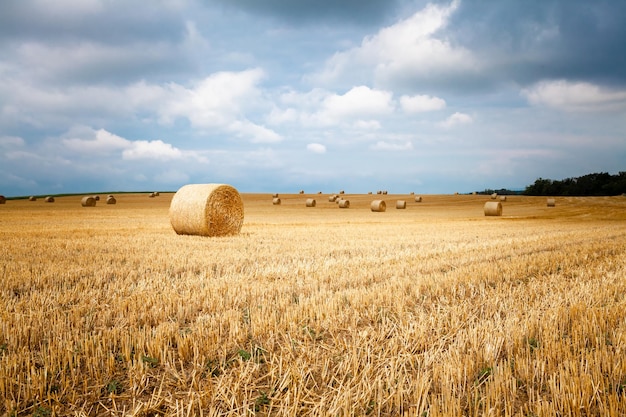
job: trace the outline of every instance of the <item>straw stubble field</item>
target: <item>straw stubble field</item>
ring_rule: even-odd
[[[0,208],[0,415],[187,415],[364,416],[368,415],[461,416],[625,415],[626,400],[626,198],[557,198],[555,207],[547,207],[545,198],[512,196],[503,203],[503,217],[484,217],[485,196],[427,196],[418,204],[409,196],[384,196],[388,209],[383,213],[371,213],[368,195],[345,195],[351,207],[342,211],[324,195],[280,195],[282,205],[273,205],[271,194],[242,194],[246,218],[239,236],[215,238],[177,235],[169,225],[168,210],[172,194],[149,199],[145,194],[117,196],[117,204],[81,208],[80,197],[59,197],[54,204],[12,200]],[[408,201],[405,210],[394,209],[396,198]],[[306,198],[317,198],[317,207],[305,207]]]

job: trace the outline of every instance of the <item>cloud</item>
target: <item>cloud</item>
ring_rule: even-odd
[[[68,148],[77,152],[95,155],[106,153],[110,153],[117,150],[127,149],[132,147],[132,143],[128,140],[102,129],[95,131],[89,128],[74,128],[73,133],[81,133],[94,137],[89,139],[75,138],[67,138],[60,141]]]
[[[400,97],[400,103],[403,110],[407,113],[413,113],[426,112],[431,111],[440,110],[446,107],[446,102],[442,98],[425,95],[421,95],[409,96],[403,95],[405,96]]]
[[[310,152],[320,154],[326,153],[327,150],[325,145],[317,143],[311,143],[307,145],[307,150]]]
[[[180,159],[183,155],[181,151],[171,145],[160,140],[148,141],[139,140],[137,141],[133,141],[130,148],[123,151],[122,154],[123,159],[129,160],[144,159],[152,159],[163,160]]]
[[[9,149],[11,149],[24,146],[25,145],[25,141],[21,137],[11,136],[0,136],[0,148]]]
[[[327,61],[324,70],[310,76],[311,80],[319,83],[330,84],[351,79],[361,83],[388,86],[395,86],[404,84],[418,84],[428,79],[432,83],[438,80],[442,80],[452,75],[463,75],[467,78],[481,66],[468,50],[451,44],[446,39],[438,38],[437,33],[445,27],[450,17],[458,7],[459,2],[455,0],[447,6],[441,6],[430,4],[410,17],[395,24],[384,28],[374,35],[365,37],[360,46],[337,53]]]
[[[247,120],[236,120],[229,125],[228,129],[234,132],[238,137],[247,139],[252,143],[276,143],[284,140],[281,136],[272,130],[260,125],[255,124]]]
[[[528,101],[532,105],[549,107],[564,111],[583,112],[593,112],[617,110],[626,110],[626,89],[614,89],[610,90],[588,82],[573,82],[565,80],[555,80],[553,81],[543,81],[536,84],[527,89],[522,90],[522,94]]]
[[[385,141],[379,141],[369,148],[376,151],[405,151],[412,150],[413,148],[412,142],[408,141],[404,143],[393,143]]]
[[[463,124],[468,124],[473,122],[473,118],[469,115],[464,113],[456,112],[449,116],[446,120],[441,123],[441,126],[448,128],[458,125]]]

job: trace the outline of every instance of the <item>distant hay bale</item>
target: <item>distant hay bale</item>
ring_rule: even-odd
[[[316,205],[316,200],[311,198],[310,198],[306,200],[306,207],[315,207]]]
[[[116,201],[115,197],[111,196],[108,196],[106,200],[106,204],[111,205],[117,204],[116,203]]]
[[[494,202],[490,201],[485,203],[484,208],[484,212],[485,216],[501,216],[502,214],[502,206],[500,202],[498,201]]]
[[[406,201],[402,200],[398,200],[397,202],[396,200],[396,209],[406,209]]]
[[[372,193],[372,191],[368,191],[368,195],[371,195]]]
[[[275,194],[272,194],[273,199],[274,198],[278,198],[279,197],[278,193],[273,193]]]
[[[555,207],[556,203],[555,199],[553,198],[548,198],[547,201],[547,207]]]
[[[170,222],[175,232],[180,235],[217,236],[235,235],[239,233],[243,224],[244,216],[244,209],[241,197],[235,188],[226,184],[211,184],[189,184],[182,187],[176,192],[171,201],[169,211]]]
[[[100,196],[99,195],[95,195],[94,197],[96,201],[99,201],[100,200]]]
[[[46,196],[48,197],[45,197],[44,201],[48,203],[54,203],[55,201],[54,197],[50,196]]]
[[[160,192],[156,191],[158,192],[154,192],[155,197],[158,196],[160,196]]]
[[[349,208],[350,204],[349,200],[342,199],[338,204],[339,208]]]
[[[414,192],[410,192],[410,195],[414,195],[415,193]]]
[[[330,195],[328,201],[331,202],[336,202],[337,198],[337,196],[335,195]]]
[[[492,193],[491,195],[491,199],[494,199],[494,201],[497,197],[498,196],[497,193]]]
[[[153,192],[149,194],[149,198],[153,198],[157,195]]]
[[[299,193],[300,194],[304,194],[304,190],[300,190]]]
[[[6,197],[4,195],[0,195],[0,204],[6,204]]]
[[[30,196],[28,200],[31,201],[37,201],[37,198],[34,196]]]
[[[96,205],[96,200],[94,196],[84,196],[81,201],[81,205],[84,207],[95,207]]]
[[[420,196],[415,196],[415,202],[422,202],[422,197]]]
[[[382,191],[381,190],[377,190],[376,194],[381,195],[382,193]]]
[[[507,199],[507,197],[505,196],[500,196],[500,201],[506,201]]]
[[[385,212],[386,210],[386,204],[384,200],[373,200],[370,205],[371,211],[376,212]]]
[[[343,194],[341,195],[345,194],[345,191],[344,190],[340,190],[339,194]]]
[[[383,190],[382,193],[383,195],[387,195],[388,193],[388,191],[387,190]]]
[[[281,199],[277,197],[275,197],[274,199],[273,197],[272,204],[275,205],[281,205]]]

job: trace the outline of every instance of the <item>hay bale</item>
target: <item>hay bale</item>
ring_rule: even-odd
[[[385,212],[386,210],[386,204],[384,200],[373,200],[370,205],[371,211],[376,212]]]
[[[37,198],[34,196],[30,196],[28,200],[31,201],[37,201]]]
[[[335,201],[339,198],[338,197],[337,195],[330,195],[328,201],[331,202],[337,202]]]
[[[341,199],[338,204],[339,208],[349,208],[350,204],[349,200]]]
[[[379,195],[383,194],[382,193],[382,191],[381,190],[377,190],[376,194]]]
[[[315,207],[316,205],[316,200],[311,198],[310,198],[306,200],[306,207]]]
[[[275,205],[280,205],[281,203],[281,199],[277,197],[275,197],[274,199],[273,197],[272,204]]]
[[[500,202],[498,201],[494,202],[490,201],[485,203],[484,208],[484,212],[485,216],[501,216],[502,214],[502,206]]]
[[[94,196],[84,196],[81,201],[81,205],[84,207],[95,207],[96,205],[96,200]]]
[[[300,190],[299,193],[300,194],[304,194],[304,190]]]
[[[555,199],[553,198],[548,198],[547,201],[547,207],[555,207],[556,203]]]
[[[387,195],[388,193],[388,191],[387,190],[383,190],[382,193],[383,195]]]
[[[4,195],[0,195],[0,204],[6,204],[6,197]]]
[[[278,198],[279,197],[278,193],[274,193],[273,195],[272,193],[272,198]]]
[[[345,195],[345,191],[344,190],[340,190],[339,194],[343,195],[344,193]]]
[[[153,198],[157,195],[153,192],[149,194],[149,198]]]
[[[100,196],[98,195],[97,195],[93,197],[96,199],[94,200],[99,201],[100,200]]]
[[[48,203],[54,203],[55,201],[54,197],[50,196],[46,196],[48,197],[45,197],[44,201]]]
[[[507,197],[505,196],[500,196],[500,201],[506,201],[507,199]]]
[[[422,202],[422,197],[420,196],[416,196],[415,198],[415,202]]]
[[[242,200],[240,195],[234,187],[224,184],[212,184],[189,184],[182,187],[176,192],[171,201],[169,211],[170,222],[174,230],[178,234],[206,236],[217,236],[234,235],[239,233],[243,224],[244,216],[244,209]]]
[[[372,193],[372,191],[368,191],[368,195],[371,195]]]
[[[158,196],[160,196],[160,192],[154,192],[155,197]]]
[[[497,199],[497,195],[498,197],[497,193],[492,193],[491,195],[491,199],[495,199],[493,200]]]
[[[402,200],[398,200],[397,202],[396,200],[396,209],[406,209],[406,201]]]
[[[115,197],[111,196],[108,196],[106,200],[106,204],[111,205],[117,204],[116,203],[116,201]]]

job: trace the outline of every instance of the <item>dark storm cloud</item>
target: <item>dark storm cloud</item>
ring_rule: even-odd
[[[502,77],[511,77],[523,85],[545,78],[563,78],[596,81],[605,84],[626,85],[626,55],[624,51],[626,40],[626,2],[610,0],[589,1],[585,0],[504,0],[498,1],[466,0],[461,2],[458,9],[452,16],[445,33],[456,43],[472,50],[477,55],[496,62]]]
[[[273,16],[292,23],[313,22],[318,23],[322,19],[329,23],[338,22],[367,25],[383,22],[394,15],[396,11],[408,3],[423,5],[427,1],[391,0],[371,0],[367,1],[359,0],[267,0],[263,1],[253,0],[215,0],[215,2],[231,7],[235,7],[253,14],[259,14],[267,16]]]

